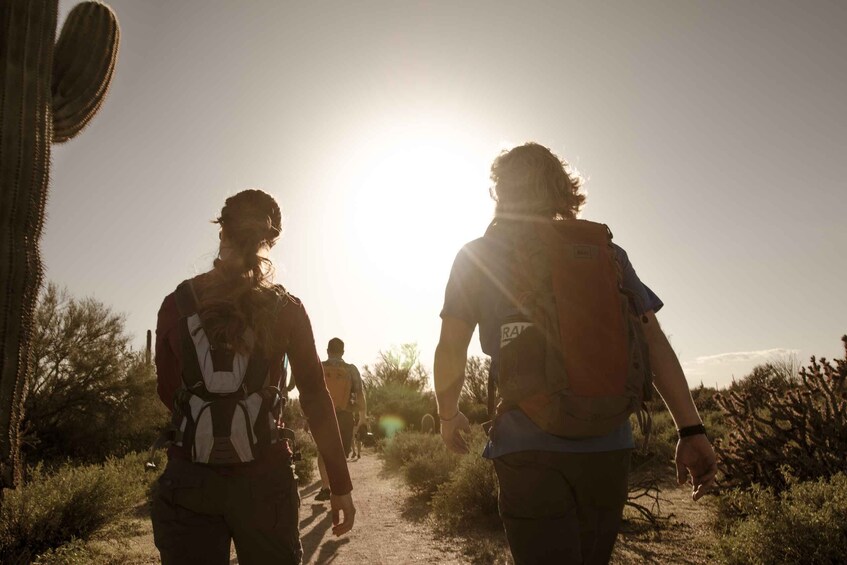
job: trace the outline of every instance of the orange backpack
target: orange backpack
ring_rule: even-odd
[[[323,362],[323,367],[326,385],[331,397],[336,411],[346,410],[350,403],[353,384],[352,373],[346,363]]]
[[[605,435],[617,428],[633,413],[637,413],[644,433],[649,433],[649,420],[644,401],[651,397],[652,373],[641,322],[636,314],[636,296],[623,288],[621,271],[612,242],[612,234],[606,225],[582,220],[561,220],[526,225],[504,226],[513,248],[512,289],[513,313],[501,321],[501,337],[498,387],[501,398],[498,413],[517,406],[540,428],[554,435],[570,438],[581,438]]]

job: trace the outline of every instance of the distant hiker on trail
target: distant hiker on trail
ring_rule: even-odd
[[[358,461],[361,458],[362,448],[366,445],[370,446],[373,440],[373,435],[370,431],[370,424],[368,420],[365,420],[365,425],[361,425],[362,419],[359,413],[356,413],[355,426],[356,430],[352,444],[350,460]]]
[[[259,190],[245,190],[227,199],[218,219],[221,250],[212,270],[181,283],[174,292],[166,296],[158,314],[156,358],[159,397],[173,413],[173,426],[167,466],[157,484],[151,511],[155,542],[164,565],[189,563],[228,564],[232,539],[241,564],[300,564],[303,555],[299,538],[299,499],[290,446],[277,427],[281,408],[280,389],[285,354],[297,376],[300,404],[311,425],[311,432],[328,469],[334,535],[344,534],[353,527],[355,511],[351,495],[352,487],[331,399],[327,391],[308,316],[302,302],[272,281],[272,264],[266,256],[281,232],[281,212],[273,197]]]
[[[456,257],[446,288],[440,339],[435,356],[434,374],[443,441],[457,454],[469,451],[462,433],[470,430],[468,420],[458,407],[469,342],[478,324],[482,350],[492,358],[501,399],[483,456],[493,460],[499,483],[499,509],[516,565],[541,563],[596,564],[608,563],[622,519],[633,439],[629,416],[636,412],[643,429],[650,425],[641,409],[654,384],[669,408],[680,434],[675,456],[680,485],[690,474],[695,501],[715,486],[716,460],[677,358],[654,315],[664,303],[640,281],[625,251],[613,243],[607,226],[575,219],[586,197],[580,193],[581,179],[547,148],[531,142],[500,154],[491,167],[495,216],[484,236],[465,245]]]
[[[328,359],[322,362],[326,385],[334,405],[345,456],[349,457],[353,443],[354,432],[363,427],[367,428],[367,406],[361,378],[359,371],[355,365],[347,363],[343,360],[344,348],[344,342],[336,337],[328,341],[327,352]],[[328,500],[330,495],[330,487],[323,459],[319,453],[318,460],[318,465],[322,483],[322,487],[314,499],[320,501]],[[354,411],[358,412],[359,420],[358,425],[354,425]]]

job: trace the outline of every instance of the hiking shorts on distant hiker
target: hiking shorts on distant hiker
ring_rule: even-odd
[[[345,410],[340,410],[336,412],[337,420],[345,455],[349,457],[353,443],[354,421],[354,415],[352,412]]]
[[[234,541],[239,563],[246,565],[278,564],[299,565],[303,556],[299,536],[299,495],[290,457],[274,454],[275,459],[258,473],[236,472],[225,474],[206,466],[172,457],[156,486],[151,511],[155,544],[159,551],[163,565],[180,565],[194,563],[210,565],[226,565],[230,563],[230,541]]]
[[[610,558],[621,523],[623,508],[627,498],[631,449],[592,453],[575,453],[528,451],[507,454],[493,460],[499,483],[499,509],[505,528],[510,549],[516,565],[544,564],[577,565],[607,564]]]

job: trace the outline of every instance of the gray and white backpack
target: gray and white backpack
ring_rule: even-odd
[[[190,282],[186,280],[177,287],[175,297],[181,319],[180,326],[182,349],[182,386],[175,395],[173,416],[174,444],[189,451],[193,462],[214,465],[229,465],[247,463],[256,459],[263,450],[280,440],[277,423],[281,407],[281,397],[278,383],[271,383],[270,362],[259,354],[244,355],[226,348],[215,347],[210,343],[198,313],[197,298]],[[252,331],[248,329],[243,337],[251,348],[254,341]]]

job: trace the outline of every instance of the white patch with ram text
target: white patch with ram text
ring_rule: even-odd
[[[532,325],[530,322],[512,322],[501,325],[501,336],[500,347],[502,348],[520,335],[523,330]]]

